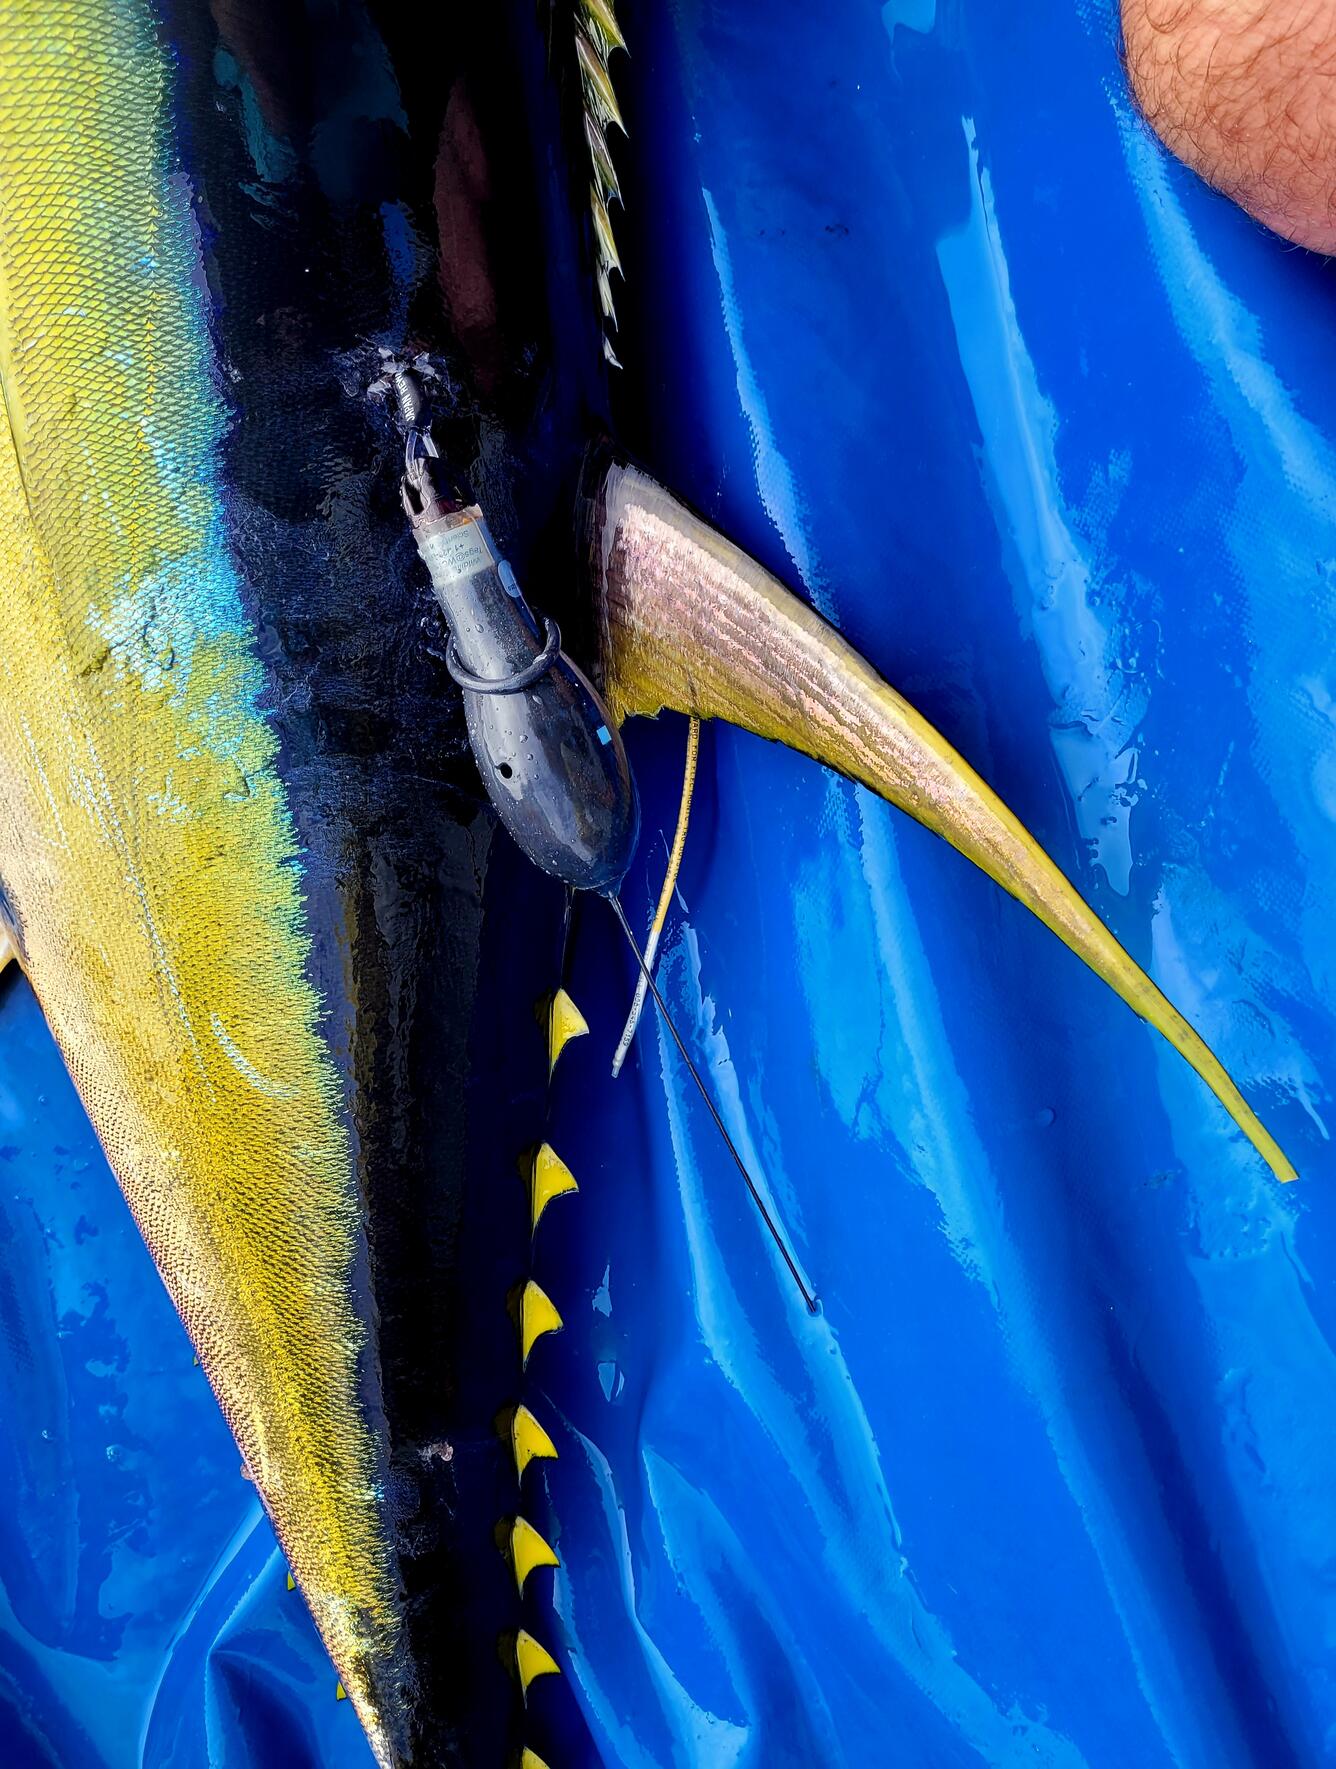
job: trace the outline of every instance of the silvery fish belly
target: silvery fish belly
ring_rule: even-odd
[[[0,13],[0,595],[0,911],[324,1638],[381,1764],[501,1761],[524,1742],[514,1643],[521,1611],[493,1530],[516,1505],[515,1461],[495,1418],[516,1398],[520,1352],[505,1297],[529,1224],[514,1159],[541,1102],[547,1056],[532,1004],[557,967],[560,893],[526,870],[524,917],[482,914],[521,889],[521,859],[499,849],[466,749],[456,693],[420,630],[426,595],[396,497],[393,424],[366,395],[379,351],[414,335],[453,342],[457,369],[524,421],[542,374],[534,313],[498,302],[487,200],[505,209],[521,243],[525,198],[489,168],[481,144],[515,85],[502,23],[470,22],[453,50],[437,29],[429,66],[415,51],[420,8],[307,19],[299,10],[108,0],[15,0]],[[483,454],[466,418],[454,442],[506,511],[511,464],[497,428]],[[539,499],[561,474],[529,461],[524,484]],[[461,248],[442,266],[434,241],[446,223]]]

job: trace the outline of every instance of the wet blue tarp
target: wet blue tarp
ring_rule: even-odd
[[[649,1021],[624,1079],[605,1078],[630,981],[610,924],[583,918],[571,984],[594,1029],[558,1072],[553,1139],[581,1180],[581,1205],[545,1224],[537,1275],[560,1270],[567,1330],[539,1374],[562,1457],[545,1475],[560,1569],[552,1635],[600,1760],[613,1765],[1312,1765],[1336,1752],[1336,1161],[1329,1146],[1336,981],[1336,402],[1332,267],[1271,238],[1165,158],[1129,109],[1110,4],[999,6],[988,0],[827,0],[821,5],[681,5],[630,12],[621,353],[652,414],[633,444],[652,468],[823,610],[981,769],[1217,1049],[1304,1176],[1282,1192],[1187,1068],[1026,914],[930,835],[815,766],[734,732],[706,731],[697,808],[661,978],[736,1138],[779,1206],[824,1307],[806,1318],[671,1050]],[[21,981],[0,998],[0,1756],[15,1765],[361,1769],[368,1759],[198,1370]],[[671,719],[633,733],[648,832],[626,901],[643,920],[661,875],[685,732]]]

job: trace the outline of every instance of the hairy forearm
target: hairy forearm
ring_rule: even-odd
[[[1277,233],[1323,252],[1336,252],[1336,0],[1121,0],[1129,79],[1135,96],[1150,125],[1176,155]]]

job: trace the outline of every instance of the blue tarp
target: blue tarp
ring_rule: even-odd
[[[635,1765],[1307,1766],[1336,1753],[1336,1165],[1330,1143],[1336,968],[1336,421],[1330,265],[1278,243],[1165,157],[1130,110],[1110,4],[999,6],[987,0],[824,0],[823,5],[685,5],[627,11],[623,355],[652,415],[633,445],[654,471],[814,601],[976,764],[1216,1048],[1302,1173],[1282,1191],[1187,1068],[1022,910],[929,834],[812,764],[729,730],[706,731],[698,802],[661,979],[734,1135],[781,1211],[824,1306],[805,1316],[670,1047],[647,1020],[637,1061],[614,1086],[605,1068],[630,988],[611,924],[582,921],[571,985],[594,1029],[558,1072],[553,1140],[581,1180],[581,1205],[545,1224],[537,1275],[559,1271],[567,1325],[537,1375],[562,1454],[546,1475],[559,1570],[552,1635],[583,1721],[564,1761]],[[0,1761],[63,1769],[362,1769],[369,1760],[191,1354],[21,980],[0,1001]],[[626,901],[646,917],[675,811],[684,729],[668,718],[632,734],[647,831]]]

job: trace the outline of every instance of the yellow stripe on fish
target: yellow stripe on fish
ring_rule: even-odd
[[[383,1762],[396,1724],[397,1584],[381,1514],[379,1449],[365,1417],[364,1333],[350,1300],[361,1232],[342,1082],[320,1031],[322,1005],[310,983],[297,842],[276,763],[276,739],[258,705],[262,676],[225,539],[214,473],[225,424],[202,306],[195,222],[173,157],[168,112],[170,71],[147,12],[123,0],[11,0],[0,13],[0,374],[7,424],[0,435],[0,561],[5,609],[0,648],[0,877],[26,967],[90,1114],[277,1528],[290,1565]]]

